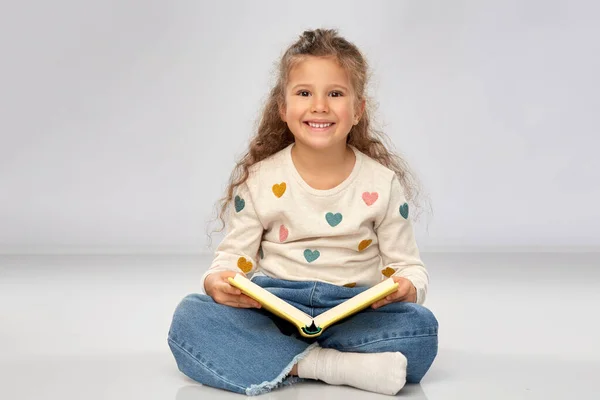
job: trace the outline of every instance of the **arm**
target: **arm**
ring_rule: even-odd
[[[208,271],[202,276],[201,283],[201,287],[206,294],[205,283],[206,277],[210,274],[223,271],[231,271],[245,274],[247,276],[253,274],[256,269],[256,258],[263,234],[263,227],[256,213],[251,195],[246,183],[242,183],[237,189],[229,211],[229,217],[227,220],[227,232],[221,243],[217,247],[214,259]]]
[[[391,182],[389,201],[386,213],[382,221],[375,229],[378,239],[380,252],[382,259],[384,272],[387,268],[389,274],[394,271],[392,276],[406,278],[412,283],[416,290],[416,303],[423,304],[426,297],[429,280],[429,276],[421,259],[415,238],[412,224],[409,218],[408,208],[403,190],[398,179],[395,175]]]

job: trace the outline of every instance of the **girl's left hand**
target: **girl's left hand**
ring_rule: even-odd
[[[411,281],[406,278],[397,276],[392,276],[393,280],[399,284],[397,291],[378,301],[372,304],[371,308],[375,309],[388,304],[395,302],[416,302],[417,294],[416,288],[414,286]]]

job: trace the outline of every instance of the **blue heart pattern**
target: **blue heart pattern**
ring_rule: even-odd
[[[409,211],[409,207],[407,203],[405,203],[400,206],[399,211],[403,218],[408,219]]]
[[[235,199],[235,208],[236,212],[239,212],[244,209],[245,205],[245,200],[238,196],[236,196]]]
[[[306,249],[304,252],[304,256],[308,263],[309,262],[310,263],[314,261],[319,258],[320,254],[321,253],[317,250],[311,251],[310,249]]]
[[[326,219],[329,225],[333,227],[337,226],[342,220],[342,218],[343,218],[341,213],[338,213],[334,214],[330,212],[329,211],[326,215]]]

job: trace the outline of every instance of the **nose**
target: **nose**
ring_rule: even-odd
[[[311,106],[311,111],[314,112],[328,112],[327,96],[324,97],[320,95],[315,95],[311,98],[313,99]]]

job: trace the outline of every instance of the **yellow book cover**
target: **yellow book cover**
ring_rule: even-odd
[[[388,278],[380,283],[362,292],[325,312],[313,318],[305,313],[256,284],[241,274],[236,274],[236,276],[228,279],[230,284],[240,289],[241,291],[261,304],[263,308],[282,318],[287,320],[293,324],[298,328],[301,335],[305,337],[317,337],[329,326],[368,307],[375,302],[396,291],[399,285],[392,278]]]

